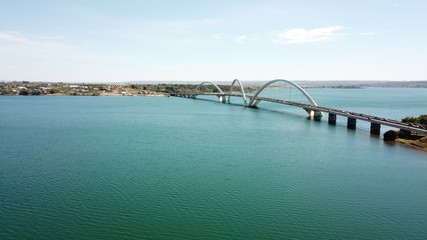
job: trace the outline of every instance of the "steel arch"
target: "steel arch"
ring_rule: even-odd
[[[206,82],[203,82],[196,86],[193,90],[193,91],[191,95],[194,97],[196,94],[197,96],[196,92],[202,85],[206,84],[210,84],[214,86],[218,91],[220,94],[224,94],[224,93],[215,83],[208,81],[204,81]]]
[[[247,106],[247,100],[243,85],[241,81],[237,79],[235,79],[230,86],[230,88],[229,95],[230,93],[229,99],[231,96],[232,92],[232,88],[236,82],[237,83],[238,83],[244,104],[244,106]]]

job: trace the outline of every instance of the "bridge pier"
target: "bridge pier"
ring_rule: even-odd
[[[376,135],[380,135],[380,131],[381,125],[378,123],[371,122],[370,131],[371,134]]]
[[[217,96],[220,103],[226,103],[227,101],[226,96]]]
[[[318,121],[320,121],[322,116],[323,116],[323,113],[320,111],[314,111],[313,115],[315,120]]]
[[[411,135],[411,131],[405,130],[404,129],[400,129],[399,133],[399,137],[404,137],[402,138],[409,137]]]
[[[320,121],[322,116],[323,116],[323,113],[320,111],[315,111],[308,109],[304,108],[304,109],[307,113],[310,116],[307,118],[312,119],[313,119],[317,121]]]
[[[356,129],[356,119],[354,118],[348,117],[347,124],[347,128],[350,129]]]
[[[329,112],[328,119],[328,123],[332,125],[336,125],[336,114],[330,113]]]
[[[303,109],[307,112],[308,116],[309,114],[308,119],[313,119],[314,117],[314,112],[312,110],[308,109],[304,109],[306,108]]]
[[[262,101],[258,99],[259,100],[257,100],[250,105],[248,106],[252,108],[257,108],[259,103]]]

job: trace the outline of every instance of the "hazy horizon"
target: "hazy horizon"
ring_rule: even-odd
[[[77,84],[198,84],[204,81],[200,81],[170,80],[154,80],[116,81],[101,81],[97,82],[81,81],[38,81],[16,80],[0,80],[0,82],[6,83],[9,82],[18,82],[41,83],[54,83]],[[391,83],[420,83],[426,83],[427,80],[295,80],[285,79],[298,83],[317,83],[354,84],[360,84]],[[247,84],[256,83],[264,83],[275,79],[259,79],[257,80],[241,80],[242,82]],[[205,80],[219,84],[229,84],[234,80]]]

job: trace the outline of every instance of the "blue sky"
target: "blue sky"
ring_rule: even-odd
[[[294,80],[427,80],[427,0],[314,1],[273,1],[269,0],[257,1],[222,0],[210,1],[123,0],[119,1],[11,0],[0,0],[0,80],[12,80],[81,82],[117,82],[150,80],[203,81],[230,81],[236,78],[243,80],[267,80],[279,78]]]

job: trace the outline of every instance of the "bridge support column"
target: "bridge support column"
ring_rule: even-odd
[[[323,116],[323,113],[320,111],[315,111],[308,109],[305,108],[303,109],[307,112],[308,116],[309,114],[308,119],[313,119],[317,121],[320,121],[322,116]]]
[[[328,123],[334,125],[336,125],[336,114],[330,113],[329,112],[328,119]]]
[[[313,119],[314,117],[314,111],[313,111],[309,109],[305,109],[305,108],[303,109],[307,112],[308,116],[309,114],[308,119]]]
[[[399,133],[399,137],[409,137],[411,135],[411,131],[406,130],[402,129],[400,129]]]
[[[248,106],[252,108],[257,108],[257,106],[259,103],[260,101],[261,103],[261,100],[257,100],[253,103],[251,104],[253,105]]]
[[[314,120],[319,121],[320,121],[322,116],[323,116],[323,113],[320,111],[313,111],[314,113],[313,114]]]
[[[226,103],[226,97],[224,96],[217,96],[220,103]]]
[[[380,135],[380,131],[381,125],[377,123],[371,122],[370,131],[370,133],[376,135]]]
[[[347,124],[347,128],[350,129],[356,129],[356,120],[357,119],[348,117]]]

